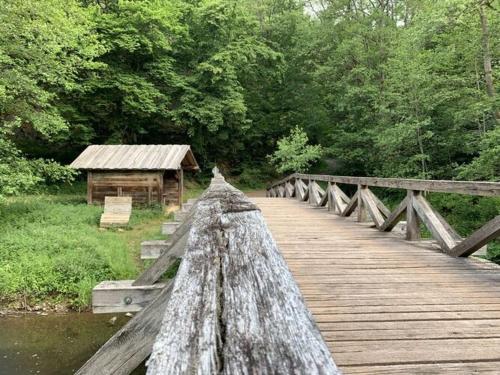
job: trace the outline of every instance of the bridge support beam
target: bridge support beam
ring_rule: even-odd
[[[357,197],[358,201],[357,208],[358,208],[357,215],[357,221],[360,222],[365,222],[370,221],[369,214],[362,195],[366,194],[367,186],[365,185],[358,185],[358,193]]]
[[[414,208],[414,204],[415,196],[421,192],[417,191],[407,191],[407,204],[406,213],[407,217],[406,236],[407,241],[417,241],[421,239],[420,220],[416,211]]]

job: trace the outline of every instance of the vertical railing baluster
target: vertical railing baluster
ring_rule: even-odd
[[[368,219],[368,213],[364,203],[362,197],[365,192],[363,191],[368,188],[367,187],[366,185],[359,185],[358,183],[358,198],[357,196],[358,202],[358,210],[357,221],[360,222],[366,222]]]
[[[406,214],[407,218],[406,237],[407,240],[412,241],[421,240],[420,225],[420,220],[417,213],[414,208],[413,203],[415,195],[420,194],[420,191],[408,190],[407,193],[408,200]]]
[[[327,199],[327,208],[329,212],[332,210],[332,189],[332,185],[331,181],[328,181],[327,190],[326,189]]]

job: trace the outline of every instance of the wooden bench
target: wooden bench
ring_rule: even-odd
[[[107,196],[105,198],[104,211],[101,217],[100,222],[100,227],[105,228],[113,226],[126,226],[129,222],[130,217],[132,208],[132,197],[128,196],[117,197]]]

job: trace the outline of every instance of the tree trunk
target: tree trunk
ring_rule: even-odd
[[[485,12],[485,6],[488,2],[484,0],[479,3],[479,9],[482,32],[483,63],[484,65],[485,81],[486,89],[487,93],[490,98],[495,98],[495,92],[493,80],[492,67],[490,46],[489,39],[489,34],[488,21]],[[500,122],[500,111],[497,110],[495,104],[493,110],[497,122]]]

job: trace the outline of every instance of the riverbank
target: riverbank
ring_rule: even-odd
[[[21,311],[41,315],[74,311],[86,311],[90,309],[92,288],[103,280],[133,279],[151,263],[140,260],[140,243],[145,240],[166,239],[161,233],[161,222],[173,219],[173,215],[164,212],[160,206],[145,208],[134,207],[129,226],[117,229],[99,229],[99,222],[103,207],[86,204],[86,183],[77,183],[70,186],[49,189],[41,193],[11,197],[0,203],[0,316]],[[204,189],[202,183],[187,179],[185,183],[184,200],[198,197]],[[235,182],[246,191],[265,196],[265,190],[256,191],[254,186]]]
[[[99,228],[99,220],[103,207],[87,205],[85,199],[85,186],[79,184],[57,191],[13,197],[0,205],[0,311],[10,311],[63,312],[69,310],[84,311],[90,308],[91,290],[101,280],[126,279],[133,279],[144,269],[145,263],[140,260],[140,242],[147,239],[163,239],[160,230],[161,223],[172,218],[172,214],[165,214],[159,206],[150,208],[133,208],[129,226],[124,228],[103,230]],[[194,187],[187,196],[196,196],[202,189]]]

